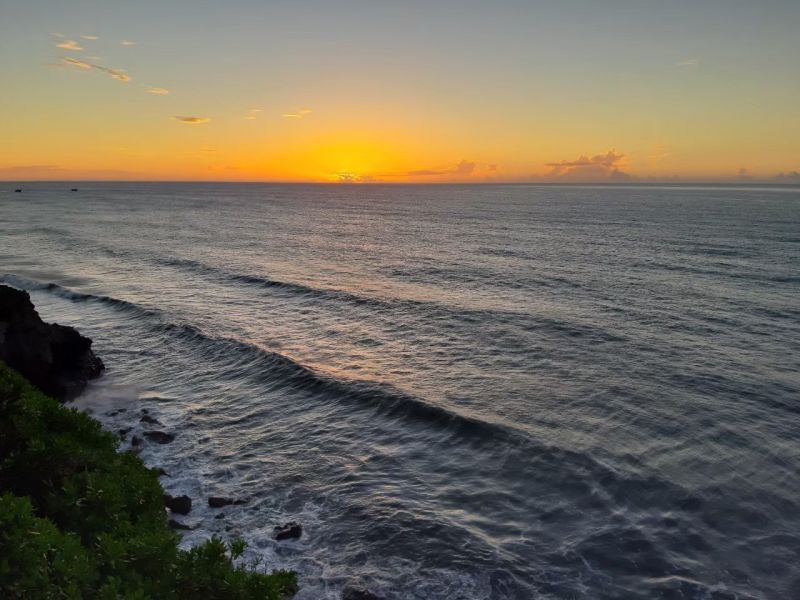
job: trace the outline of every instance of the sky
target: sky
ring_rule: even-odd
[[[440,0],[389,2],[378,0],[158,0],[0,0],[0,180],[205,180],[345,182],[489,182],[760,181],[800,183],[800,0],[677,0]]]

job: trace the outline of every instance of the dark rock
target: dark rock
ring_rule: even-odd
[[[141,445],[143,440],[136,435],[134,435],[131,440],[131,445],[135,447]]]
[[[219,513],[213,518],[217,519],[221,519],[225,517],[225,514],[223,513]]]
[[[149,469],[154,472],[159,476],[165,476],[169,477],[169,476],[168,472],[164,469],[160,467],[158,467],[156,468]]]
[[[5,285],[0,285],[0,359],[24,376],[42,391],[62,401],[72,400],[86,388],[88,380],[98,376],[104,369],[103,363],[91,350],[92,341],[78,333],[75,328],[43,322],[34,308],[28,293]]]
[[[149,440],[161,444],[166,444],[172,442],[176,437],[172,434],[160,431],[146,431],[142,434]]]
[[[168,522],[169,527],[180,530],[191,530],[192,528],[190,526],[173,519],[169,519]]]
[[[301,537],[302,533],[302,527],[299,523],[293,522],[289,522],[289,523],[279,526],[274,527],[273,534],[274,539],[278,540],[297,539]]]
[[[219,508],[228,505],[241,505],[246,504],[246,501],[241,499],[235,499],[227,497],[215,497],[213,496],[208,498],[208,503],[210,507],[215,508]]]
[[[22,189],[15,189],[14,192],[17,193],[21,193],[22,191]]]
[[[71,188],[71,190],[69,191],[73,192],[77,192],[78,190],[78,188]]]
[[[342,593],[342,600],[381,600],[380,597],[362,587],[347,585]]]
[[[132,427],[125,427],[127,428],[122,428],[118,430],[119,435],[124,438],[132,429]]]
[[[165,506],[175,513],[186,515],[191,511],[192,503],[191,498],[185,495],[174,497],[168,494],[163,495]]]
[[[175,519],[169,519],[168,524],[171,528],[182,530],[194,530],[202,525],[202,519],[197,520],[188,523],[179,521]]]
[[[157,425],[161,425],[161,423],[156,419],[152,417],[147,414],[145,414],[140,418],[140,422],[145,423]]]

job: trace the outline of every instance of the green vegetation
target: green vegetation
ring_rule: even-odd
[[[290,597],[297,589],[295,573],[280,571],[268,574],[232,562],[244,552],[244,543],[238,540],[228,545],[216,537],[188,552],[177,549],[178,537],[168,526],[158,476],[132,454],[117,452],[117,439],[87,415],[66,407],[34,389],[24,379],[0,362],[0,597],[9,598],[196,599],[243,599],[276,600]]]

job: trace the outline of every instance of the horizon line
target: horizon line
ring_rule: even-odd
[[[446,186],[450,185],[469,186],[511,185],[554,186],[598,186],[615,187],[700,185],[705,186],[747,186],[800,187],[800,182],[785,182],[765,180],[674,180],[602,181],[542,181],[520,180],[494,181],[329,181],[277,180],[234,180],[190,179],[31,179],[27,180],[15,179],[0,179],[0,184],[81,183],[164,183],[187,184],[214,184],[313,185],[358,187],[371,186]]]

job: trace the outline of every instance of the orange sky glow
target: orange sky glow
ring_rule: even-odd
[[[800,37],[794,32],[800,12],[796,3],[776,1],[771,11],[737,5],[723,12],[721,3],[677,2],[669,8],[653,3],[611,18],[592,2],[559,8],[551,3],[466,4],[461,12],[414,2],[399,8],[346,1],[336,11],[327,3],[232,2],[225,12],[206,2],[164,6],[153,1],[114,7],[86,0],[73,4],[39,1],[3,5],[0,23],[0,89],[0,180],[200,180],[344,182],[348,183],[734,181],[800,183],[800,81],[797,77]]]

